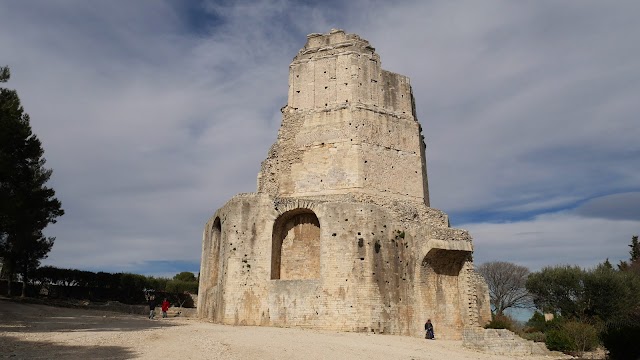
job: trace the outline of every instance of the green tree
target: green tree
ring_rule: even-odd
[[[507,262],[494,261],[485,263],[478,267],[478,271],[485,279],[489,288],[490,300],[492,309],[496,315],[502,315],[506,309],[513,308],[528,308],[532,307],[531,297],[526,288],[526,282],[529,275],[529,270],[525,267]]]
[[[629,246],[631,249],[629,253],[630,253],[630,259],[632,263],[638,261],[640,261],[640,244],[638,238],[640,237],[637,235],[633,236],[632,237],[632,241],[630,245]]]
[[[56,218],[64,214],[60,202],[56,199],[54,190],[45,186],[53,171],[45,168],[44,151],[40,141],[32,131],[28,114],[24,112],[16,91],[0,87],[0,255],[3,259],[9,281],[8,295],[11,295],[11,281],[15,274],[21,274],[23,282],[22,297],[25,293],[28,277],[37,269],[41,259],[45,259],[53,245],[55,238],[44,236],[42,230],[49,224],[56,222]],[[8,82],[10,76],[9,67],[0,67],[0,83]]]
[[[173,278],[173,280],[175,280],[187,282],[196,282],[197,280],[195,276],[192,272],[188,272],[187,271],[176,274]]]
[[[574,266],[559,266],[555,267],[545,267],[539,272],[530,274],[527,280],[526,287],[533,297],[533,301],[537,308],[546,312],[559,313],[566,317],[581,316],[584,312],[586,305],[584,299],[584,283],[585,273],[580,267]]]

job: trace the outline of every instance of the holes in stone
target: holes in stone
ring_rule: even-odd
[[[297,90],[296,93],[300,93],[300,90]]]
[[[358,240],[358,247],[362,248],[364,246],[364,242],[362,238],[361,238],[359,239]]]
[[[296,75],[296,78],[299,78],[299,75]]]
[[[376,242],[374,246],[375,252],[378,253],[380,252],[381,246],[379,242]]]
[[[325,74],[328,72],[324,71]]]
[[[363,260],[366,258],[362,257],[360,259],[361,261],[365,261]]]
[[[364,163],[367,163],[369,161],[365,160]]]
[[[345,221],[348,221],[348,219],[345,219]]]
[[[325,102],[325,106],[328,106],[327,102],[326,104]]]
[[[333,233],[332,236],[334,237],[338,234],[335,233]]]
[[[346,103],[350,102],[347,100],[349,99],[345,100]]]
[[[231,250],[236,251],[236,248],[235,247]]]
[[[361,235],[361,232],[358,232],[358,235]]]
[[[328,89],[328,86],[326,86],[323,88]]]

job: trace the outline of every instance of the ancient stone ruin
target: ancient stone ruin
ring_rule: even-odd
[[[257,192],[233,196],[207,223],[204,232],[198,303],[198,316],[222,324],[280,326],[424,336],[424,322],[430,318],[435,325],[437,338],[460,339],[464,328],[478,327],[491,319],[487,285],[474,270],[472,262],[472,240],[467,231],[451,228],[446,214],[430,207],[424,143],[408,78],[382,69],[379,56],[365,39],[333,29],[329,34],[312,34],[290,65],[288,104],[282,108],[282,124],[277,137],[259,171]]]

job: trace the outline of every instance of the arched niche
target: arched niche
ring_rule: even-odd
[[[272,256],[271,279],[290,280],[316,279],[320,278],[320,223],[314,212],[308,209],[295,209],[286,212],[279,216],[274,223],[272,235]]]
[[[218,279],[219,268],[220,254],[220,250],[222,230],[221,222],[219,217],[215,218],[212,228],[212,241],[211,248],[209,253],[210,275],[210,282],[211,286],[217,285]]]

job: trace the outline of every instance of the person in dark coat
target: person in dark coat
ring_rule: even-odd
[[[149,319],[154,319],[155,315],[155,308],[157,304],[156,303],[155,296],[151,295],[149,298],[148,302],[150,311],[149,315]]]
[[[425,338],[428,339],[435,339],[434,333],[434,329],[433,324],[432,324],[430,319],[429,318],[425,324],[425,331],[426,333]]]

